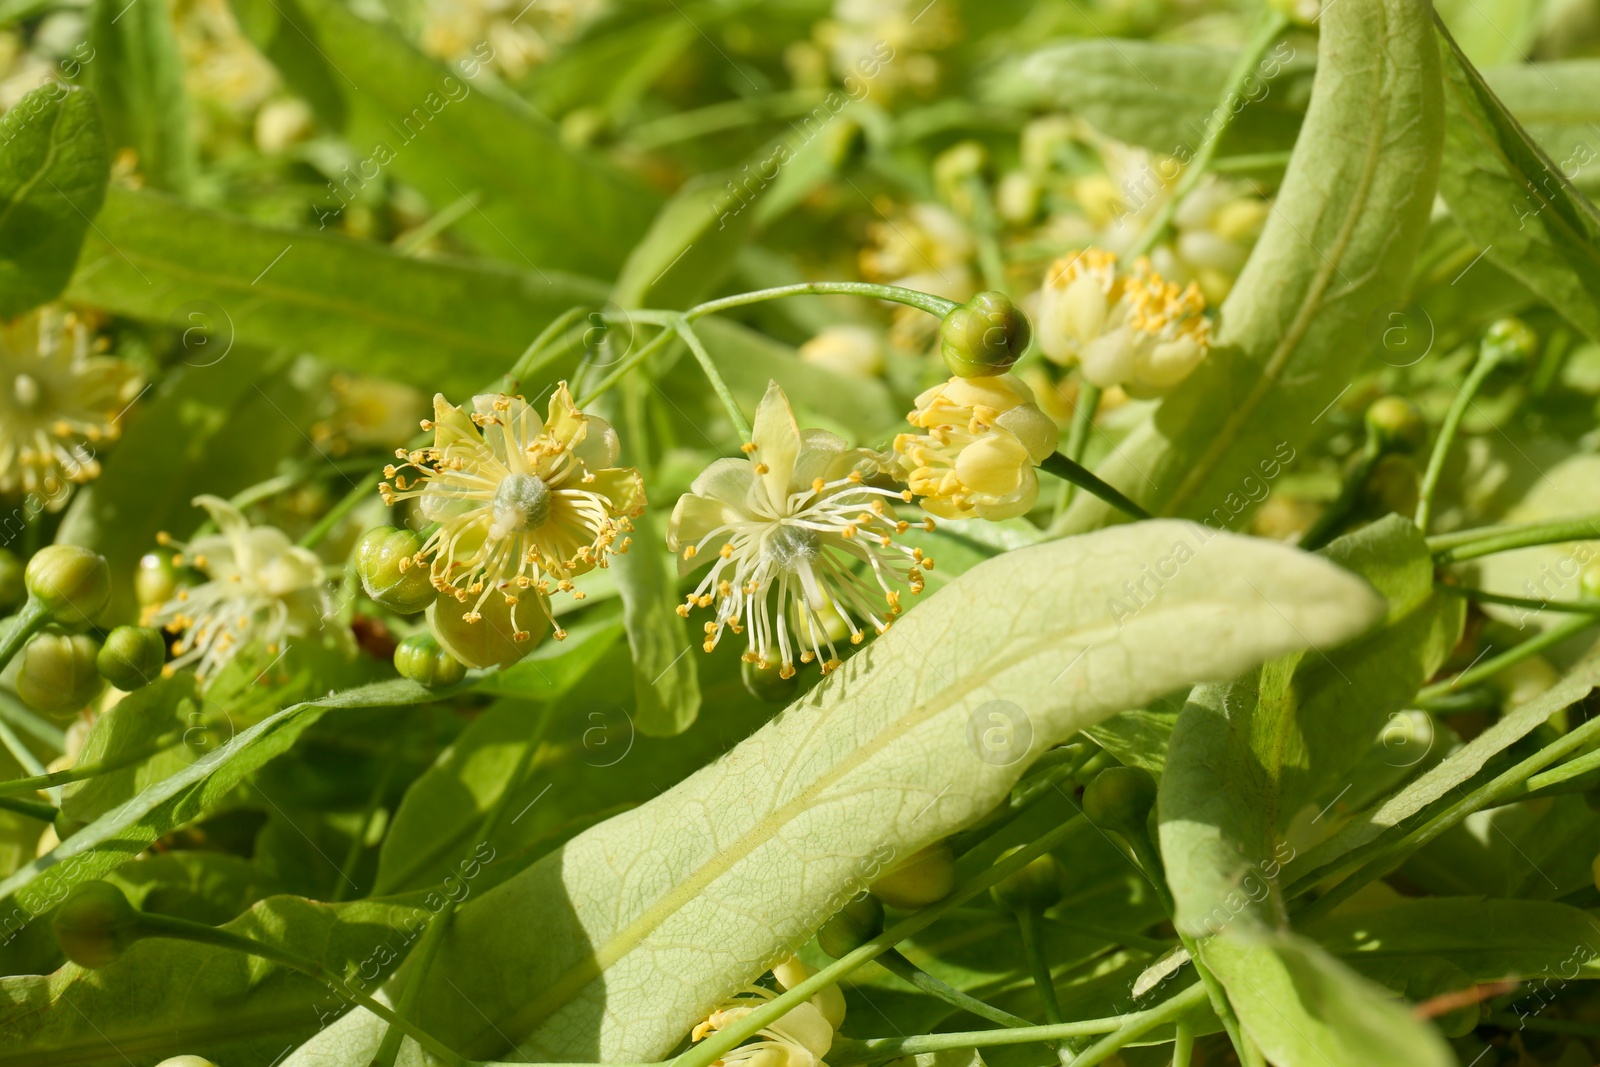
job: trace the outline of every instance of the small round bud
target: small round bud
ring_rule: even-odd
[[[1539,339],[1536,333],[1521,320],[1514,317],[1506,317],[1493,322],[1486,331],[1481,342],[1481,353],[1491,356],[1501,365],[1520,366],[1532,360],[1539,350]]]
[[[1145,833],[1148,816],[1156,801],[1156,782],[1149,772],[1134,767],[1112,767],[1102,771],[1086,786],[1082,800],[1084,813],[1093,824],[1126,836]]]
[[[495,591],[479,604],[471,597],[464,603],[449,594],[442,594],[427,608],[426,619],[429,631],[448,654],[468,667],[482,669],[507,666],[520,659],[538,645],[551,630],[546,607],[538,602],[539,595],[534,588],[505,594]],[[516,605],[506,603],[507,594],[518,597]]]
[[[142,607],[163,603],[174,595],[177,589],[176,573],[171,563],[171,553],[147,553],[140,558],[134,580],[136,598]]]
[[[1419,407],[1409,400],[1398,396],[1384,396],[1370,405],[1364,415],[1369,438],[1378,450],[1385,453],[1413,454],[1421,450],[1427,439],[1427,426]]]
[[[939,841],[915,853],[871,884],[871,892],[882,902],[903,911],[914,911],[943,899],[954,890],[956,879],[955,858],[947,843]]]
[[[953,374],[966,378],[994,376],[1006,372],[1025,351],[1031,338],[1031,327],[1027,318],[1005,295],[995,291],[984,291],[950,312],[941,324],[941,351],[946,364]]]
[[[106,560],[100,555],[82,547],[71,545],[52,545],[40,550],[28,563],[25,574],[27,592],[52,616],[67,623],[88,622],[104,608],[110,597],[110,574]]]
[[[24,576],[24,566],[15,554],[8,550],[0,548],[0,610],[8,610],[14,608],[24,600],[27,594]]]
[[[1030,910],[1043,911],[1061,900],[1063,871],[1059,863],[1052,854],[1047,852],[1032,860],[1020,870],[1012,873],[990,888],[990,895],[997,904],[1012,911]],[[1020,850],[1022,846],[1016,846],[1001,853],[1001,860]]]
[[[1582,596],[1587,598],[1600,599],[1600,562],[1588,566],[1580,574],[1580,591]]]
[[[778,663],[773,663],[764,668],[750,661],[742,661],[741,666],[741,678],[745,688],[750,695],[767,704],[786,705],[792,701],[798,688],[798,673],[790,666],[788,678],[783,677],[783,669]]]
[[[181,1055],[168,1058],[160,1062],[156,1067],[217,1067],[214,1063],[200,1056],[194,1055]]]
[[[74,963],[89,969],[98,969],[115,962],[130,945],[139,938],[139,917],[120,889],[104,881],[92,880],[76,885],[58,909],[52,921],[54,932],[65,956]]]
[[[414,558],[422,546],[422,539],[410,530],[388,527],[379,527],[367,531],[358,541],[355,551],[356,567],[364,590],[374,602],[402,614],[411,614],[425,609],[438,596],[431,581],[428,565],[416,563]]]
[[[96,658],[96,663],[99,673],[118,689],[130,692],[153,682],[160,677],[166,654],[166,645],[160,631],[150,627],[125,625],[116,628],[108,635]]]
[[[834,959],[841,958],[883,932],[883,905],[872,893],[864,893],[852,899],[820,929],[817,936],[819,947]]]
[[[420,632],[403,639],[396,648],[393,659],[396,670],[405,678],[429,687],[451,686],[465,678],[466,667],[444,650],[433,636],[426,632]]]
[[[23,650],[15,682],[16,693],[30,706],[45,712],[77,712],[99,693],[103,683],[96,665],[100,644],[88,635],[67,633],[51,628],[35,636]]]

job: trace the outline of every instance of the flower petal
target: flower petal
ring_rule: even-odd
[[[802,447],[802,438],[791,407],[783,390],[776,382],[772,381],[757,409],[752,434],[756,449],[752,457],[757,464],[766,468],[759,476],[773,507],[780,509],[784,508],[793,479],[795,463]]]

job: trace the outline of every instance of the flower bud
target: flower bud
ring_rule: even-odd
[[[947,843],[939,841],[918,851],[870,885],[871,892],[882,902],[903,911],[914,911],[943,899],[954,890],[956,878],[955,858]]]
[[[507,666],[520,659],[538,645],[549,632],[548,605],[536,604],[537,590],[530,589],[511,594],[519,596],[515,616],[501,591],[494,592],[475,608],[473,598],[464,603],[449,594],[442,594],[427,608],[426,619],[429,631],[448,654],[468,667],[482,669]]]
[[[393,659],[396,670],[405,678],[429,687],[451,686],[465,678],[466,667],[443,649],[435,638],[427,632],[420,632],[403,639],[396,648]]]
[[[141,606],[160,604],[171,598],[177,590],[176,574],[171,562],[170,553],[147,553],[140,558],[134,580],[136,598]]]
[[[1032,332],[1028,319],[1005,295],[995,291],[983,291],[948,314],[941,325],[941,351],[948,368],[958,376],[968,378],[998,375],[1008,370],[1028,347]]]
[[[42,549],[29,561],[25,573],[26,589],[51,616],[68,623],[88,622],[104,608],[110,597],[110,575],[106,559],[90,550],[75,545],[53,545]]]
[[[798,674],[791,672],[788,678],[783,677],[781,664],[774,662],[763,668],[756,662],[745,660],[741,662],[741,678],[747,693],[764,703],[776,705],[787,705],[794,697],[799,685]]]
[[[1086,787],[1083,796],[1083,810],[1088,819],[1097,826],[1117,832],[1127,837],[1133,834],[1145,835],[1147,818],[1156,801],[1156,782],[1149,772],[1136,768],[1118,766],[1101,771]]]
[[[1526,365],[1539,351],[1539,339],[1536,333],[1521,320],[1514,317],[1505,317],[1491,324],[1484,334],[1481,344],[1482,354],[1493,357],[1500,365],[1511,366]]]
[[[74,963],[89,969],[98,969],[115,962],[130,944],[139,939],[139,917],[120,889],[104,881],[92,880],[76,885],[58,909],[52,921],[54,932],[65,956]]]
[[[116,628],[108,635],[96,658],[96,663],[99,673],[118,689],[130,692],[149,684],[160,677],[166,654],[166,646],[160,630],[149,627],[125,625]]]
[[[411,614],[425,609],[437,597],[427,566],[416,562],[414,558],[422,545],[421,537],[409,530],[389,527],[378,527],[367,531],[358,541],[355,551],[356,568],[365,591],[374,602],[402,614]]]
[[[75,712],[83,708],[101,690],[102,680],[95,664],[101,645],[88,635],[67,633],[51,628],[34,637],[24,649],[15,681],[16,691],[23,701],[39,710],[49,712]]]
[[[1427,439],[1427,425],[1419,408],[1410,400],[1397,396],[1384,396],[1370,405],[1364,416],[1369,439],[1380,452],[1414,454],[1421,450]]]
[[[1052,854],[1047,852],[1032,860],[1020,870],[1012,873],[990,888],[990,895],[995,902],[1008,910],[1017,911],[1027,910],[1042,911],[1052,906],[1060,900],[1062,895],[1062,870],[1059,863]],[[1022,845],[1004,851],[999,858],[1003,859],[1020,850]]]
[[[1580,593],[1584,598],[1600,599],[1600,562],[1588,566],[1580,573]]]
[[[27,593],[24,577],[24,566],[15,554],[5,549],[0,549],[0,610],[10,610],[19,605],[25,598]]]
[[[194,1055],[179,1055],[161,1061],[156,1067],[217,1067],[214,1063],[200,1056]]]
[[[836,959],[841,958],[883,931],[883,906],[877,897],[870,893],[863,893],[850,901],[820,929],[817,936],[819,947],[830,956]]]

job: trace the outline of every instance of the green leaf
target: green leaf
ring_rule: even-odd
[[[325,985],[284,967],[230,950],[184,941],[160,939],[136,942],[116,963],[93,972],[69,963],[51,975],[0,978],[0,1067],[21,1067],[48,1061],[53,1067],[154,1061],[170,1055],[199,1054],[223,1063],[267,1063],[341,1011],[347,1002]],[[283,896],[263,900],[223,928],[267,942],[318,962],[344,977],[353,989],[370,989],[393,969],[443,902],[442,895],[433,891],[400,898],[329,905]]]
[[[293,88],[300,88],[328,124],[342,133],[360,159],[348,176],[329,188],[322,209],[331,213],[389,167],[442,207],[474,194],[482,202],[457,225],[481,248],[529,270],[564,268],[611,276],[648,225],[659,198],[649,187],[602,159],[579,154],[563,142],[555,125],[512,94],[479,76],[496,51],[490,41],[479,42],[473,53],[450,67],[424,56],[390,28],[367,21],[336,0],[232,0],[244,32],[273,60]]]
[[[164,736],[199,722],[195,676],[185,671],[157,681],[123,698],[113,708],[97,717],[74,763],[81,765],[105,762],[149,748]],[[71,819],[88,823],[191,762],[195,752],[180,742],[154,756],[119,770],[68,785],[63,791],[62,811]]]
[[[703,175],[690,180],[665,204],[648,231],[630,253],[618,277],[611,299],[624,308],[642,307],[684,309],[711,294],[732,267],[734,259],[757,215],[736,192],[733,181],[721,175]],[[757,201],[764,187],[752,195]]]
[[[53,908],[75,884],[100,877],[141,853],[161,835],[196,820],[225,798],[245,777],[285,750],[328,709],[397,706],[434,702],[445,695],[405,680],[376,683],[284,708],[234,736],[231,740],[158,782],[150,784],[129,801],[97,818],[45,855],[30,862],[0,883],[0,900],[14,899],[8,921],[22,926]]]
[[[1261,480],[1270,481],[1316,431],[1315,418],[1345,390],[1370,354],[1367,333],[1382,304],[1404,291],[1431,210],[1442,134],[1438,54],[1428,5],[1418,0],[1344,0],[1328,6],[1320,21],[1320,53],[1310,106],[1271,215],[1237,283],[1222,306],[1215,344],[1203,365],[1135,429],[1096,473],[1154,512],[1204,518],[1218,525],[1230,525],[1250,514]],[[1109,506],[1080,492],[1068,513],[1067,528],[1080,529],[1110,520]]]
[[[1245,1031],[1275,1067],[1455,1067],[1457,1060],[1438,1033],[1399,1004],[1387,992],[1350,971],[1309,940],[1286,934],[1243,934],[1230,932],[1206,942],[1201,954],[1226,987]]]
[[[183,63],[165,4],[132,4],[124,0],[94,0],[89,17],[89,41],[95,60],[85,65],[89,82],[101,102],[109,144],[113,149],[132,148],[137,154],[139,174],[155,187],[178,193],[188,190],[196,166],[196,148],[190,136],[190,115],[183,82]]]
[[[1485,250],[1485,257],[1528,286],[1589,337],[1600,340],[1600,214],[1569,179],[1600,156],[1586,143],[1558,162],[1546,154],[1508,111],[1448,34],[1440,31],[1440,48],[1445,70],[1446,147],[1439,191],[1466,233]]]
[[[1311,644],[1329,647],[1356,634],[1381,614],[1381,603],[1360,579],[1289,547],[1170,522],[1150,522],[1014,551],[979,565],[923,603],[727,756],[642,806],[597,826],[460,911],[429,977],[431,990],[453,982],[485,1015],[469,1019],[442,993],[421,995],[421,1023],[464,1052],[503,1051],[505,1032],[525,1055],[554,1060],[632,1060],[660,1058],[713,1005],[800,943],[860,886],[867,858],[906,855],[978,819],[1003,799],[1029,762],[988,763],[968,741],[971,723],[1007,707],[1030,728],[1032,756],[1108,715],[1195,681],[1230,677],[1253,662]],[[290,1058],[290,1065],[369,1057],[381,1029],[356,1012]],[[1124,605],[1122,583],[1148,565],[1166,579],[1142,609]]]
[[[1476,776],[1490,759],[1523,738],[1556,713],[1583,699],[1600,684],[1600,656],[1588,657],[1546,692],[1511,711],[1397,794],[1356,817],[1332,837],[1298,858],[1292,872],[1298,876],[1373,840],[1431,804],[1456,791],[1464,783]]]
[[[1160,839],[1176,904],[1178,929],[1194,937],[1212,933],[1238,913],[1277,923],[1276,875],[1295,851],[1283,841],[1289,823],[1326,788],[1342,782],[1372,746],[1386,720],[1408,702],[1456,645],[1464,619],[1463,604],[1432,589],[1433,561],[1420,532],[1406,519],[1390,516],[1330,545],[1325,555],[1373,584],[1388,602],[1384,625],[1334,652],[1294,652],[1229,685],[1200,687],[1188,700],[1173,732],[1159,794]],[[1239,887],[1247,883],[1262,890],[1262,897],[1241,902]]]
[[[1534,49],[1544,20],[1545,0],[1439,0],[1436,6],[1439,18],[1449,29],[1470,62],[1479,67],[1526,62]]]
[[[998,65],[981,86],[981,96],[989,102],[1017,108],[1066,110],[1081,116],[1100,131],[1119,140],[1169,154],[1192,155],[1208,138],[1214,114],[1238,57],[1233,50],[1197,45],[1097,37],[1057,42]],[[1299,57],[1287,42],[1270,52],[1241,95],[1245,100],[1236,122],[1224,136],[1225,154],[1279,151],[1291,147],[1306,111],[1306,85],[1313,57]]]
[[[1600,921],[1581,909],[1557,902],[1434,897],[1398,902],[1390,906],[1347,915],[1336,913],[1317,922],[1312,930],[1326,949],[1364,972],[1391,974],[1426,966],[1431,959],[1442,957],[1464,970],[1476,981],[1494,981],[1513,974],[1525,978],[1600,978]]]
[[[604,299],[603,287],[549,270],[535,275],[489,264],[407,258],[380,246],[311,231],[268,226],[182,203],[159,194],[113,189],[67,294],[67,298],[180,329],[190,365],[209,366],[224,358],[234,344],[307,350],[338,366],[434,388],[465,392],[505,372],[544,324],[574,304]]]
[[[634,520],[634,547],[626,554],[613,557],[611,562],[623,603],[625,628],[633,658],[633,685],[636,709],[635,726],[647,736],[664,737],[680,733],[693,725],[701,704],[696,655],[697,641],[689,634],[687,624],[675,613],[678,602],[676,560],[661,548],[665,537],[658,510],[649,510]]]
[[[0,319],[8,319],[59,295],[71,274],[92,220],[100,210],[109,177],[109,161],[99,112],[93,95],[53,82],[26,95],[0,118]]]
[[[1594,123],[1600,122],[1600,60],[1578,59],[1554,62],[1520,63],[1483,69],[1481,73],[1489,87],[1551,159],[1580,164],[1567,167],[1567,176],[1582,189],[1593,189],[1600,181],[1600,167],[1594,166],[1596,142]]]

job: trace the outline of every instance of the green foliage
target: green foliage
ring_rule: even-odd
[[[10,318],[59,294],[73,271],[80,249],[106,193],[110,165],[99,110],[94,96],[53,82],[28,94],[0,119],[0,318]]]
[[[178,193],[186,192],[194,178],[196,147],[190,135],[189,105],[183,86],[183,67],[167,9],[160,5],[128,5],[112,0],[97,0],[91,5],[89,42],[95,58],[84,69],[102,107],[108,140],[113,149],[131,149],[136,154],[140,174],[154,187]]]

